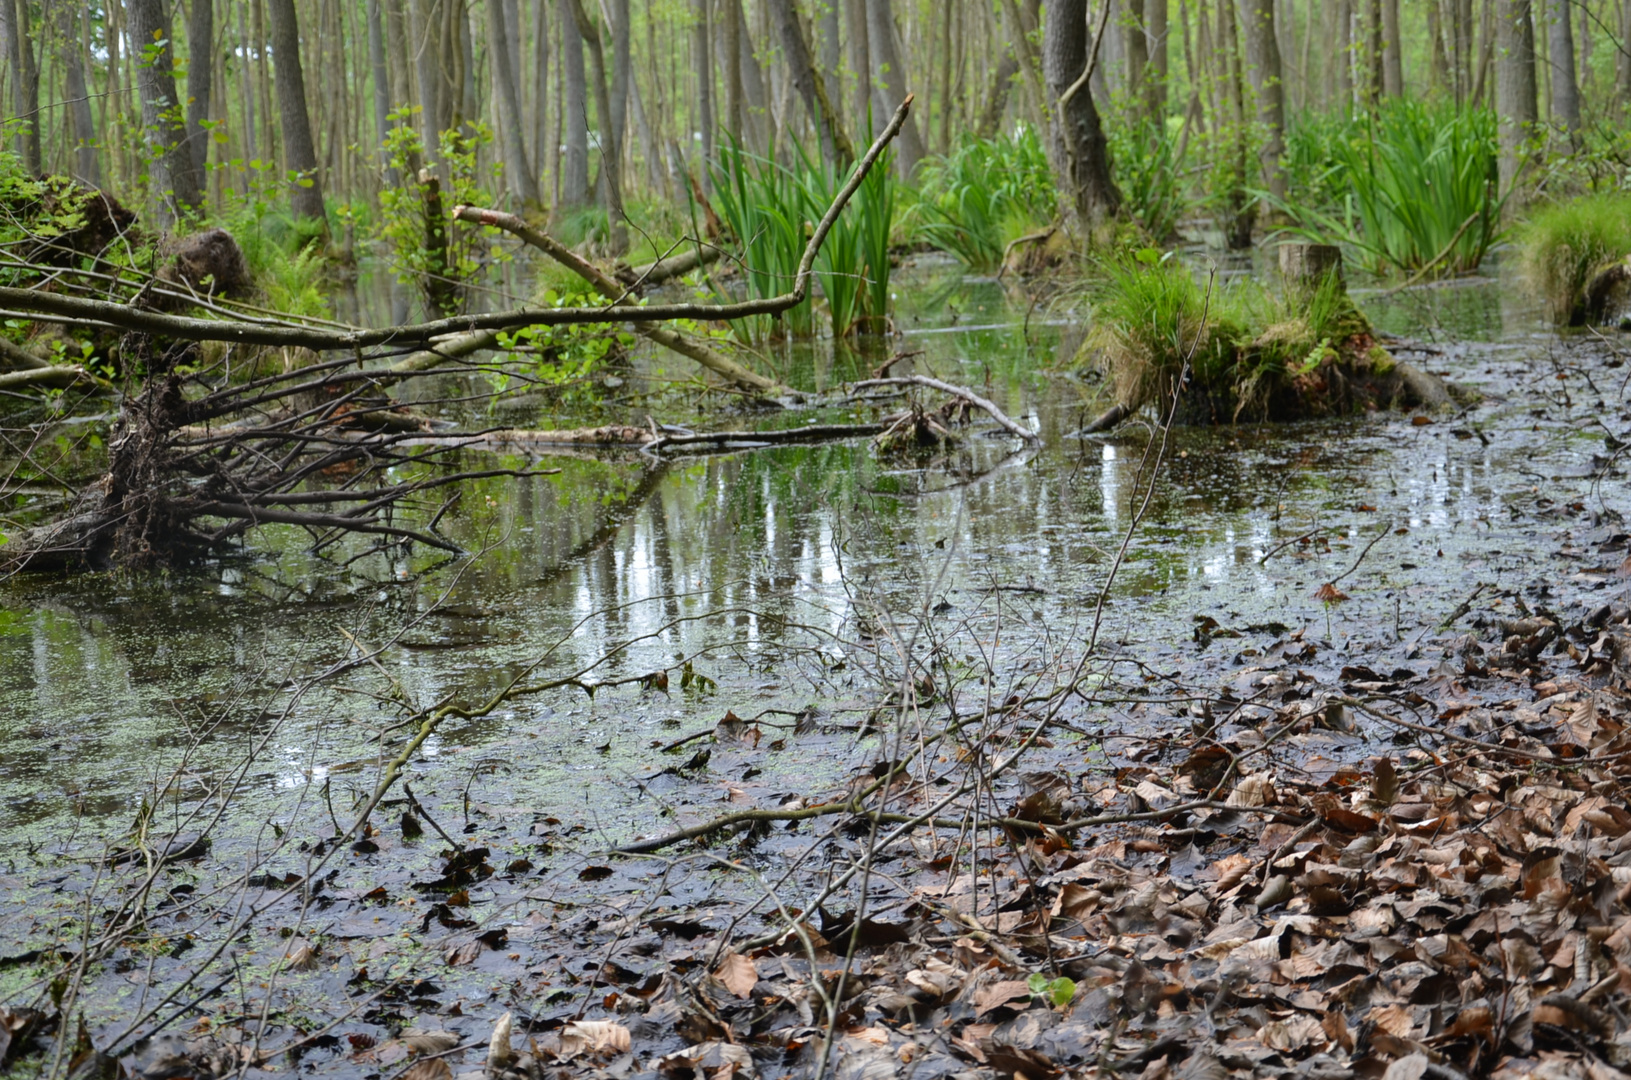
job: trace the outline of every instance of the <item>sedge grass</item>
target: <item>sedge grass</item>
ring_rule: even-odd
[[[1631,193],[1614,192],[1585,196],[1537,209],[1519,231],[1524,273],[1545,300],[1549,315],[1557,324],[1577,324],[1585,319],[1584,291],[1596,272],[1631,255]]]

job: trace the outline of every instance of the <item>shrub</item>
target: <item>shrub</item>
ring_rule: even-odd
[[[1178,222],[1187,205],[1177,151],[1178,138],[1168,126],[1146,118],[1137,125],[1115,124],[1109,125],[1108,136],[1116,181],[1124,200],[1124,210],[1141,224],[1152,240],[1160,244],[1175,235]]]

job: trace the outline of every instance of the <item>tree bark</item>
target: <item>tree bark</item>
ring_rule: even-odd
[[[869,118],[865,130],[874,135],[880,130],[885,118],[877,116],[872,108],[870,47],[867,29],[866,0],[843,0],[845,7],[844,18],[849,31],[847,53],[847,63],[855,81],[855,97],[852,110],[860,125],[862,118]],[[1626,3],[1631,7],[1631,0]]]
[[[1245,29],[1247,68],[1257,102],[1259,124],[1266,134],[1259,155],[1263,179],[1276,199],[1286,195],[1286,180],[1280,165],[1284,149],[1285,111],[1283,68],[1276,31],[1274,0],[1240,0],[1239,8],[1240,20]]]
[[[1383,92],[1386,97],[1395,98],[1402,96],[1404,92],[1399,0],[1382,0],[1383,58]]]
[[[724,54],[725,130],[740,144],[743,140],[743,88],[741,58],[742,12],[734,0],[723,0],[721,15],[722,42],[721,47]]]
[[[610,97],[609,80],[599,26],[589,16],[580,0],[567,0],[580,36],[588,47],[594,74],[593,86],[601,144],[601,178],[608,219],[608,240],[611,255],[623,255],[628,245],[627,222],[623,204],[621,169],[621,149]]]
[[[158,208],[157,217],[160,228],[170,228],[178,218],[193,215],[201,205],[201,192],[196,184],[173,75],[174,65],[172,37],[162,0],[128,0],[130,51],[136,70],[137,89],[152,162],[149,173],[150,185]]]
[[[1226,2],[1219,5],[1218,39],[1222,44],[1226,104],[1229,114],[1231,153],[1233,158],[1230,190],[1226,194],[1226,218],[1224,225],[1226,244],[1232,250],[1243,250],[1251,246],[1256,213],[1256,201],[1247,190],[1249,162],[1250,131],[1245,111],[1245,79],[1235,10]]]
[[[987,94],[985,106],[976,128],[977,137],[988,139],[996,136],[1006,109],[1013,81],[1019,75],[1020,67],[1019,63],[1011,51],[1004,53],[993,72],[991,85]]]
[[[1109,150],[1090,86],[1080,85],[1067,101],[1060,102],[1086,71],[1088,62],[1087,0],[1053,0],[1047,12],[1042,51],[1043,74],[1055,105],[1052,138],[1056,174],[1059,180],[1067,220],[1079,231],[1093,230],[1115,217],[1121,208],[1121,195],[1112,178]]]
[[[189,157],[194,174],[193,182],[201,192],[206,188],[208,153],[211,140],[203,122],[209,119],[213,87],[214,0],[192,0],[187,29],[189,55],[187,75],[188,102],[186,112],[186,123]]]
[[[75,9],[67,0],[49,0],[45,8],[48,19],[53,19],[59,40],[58,52],[62,67],[71,133],[74,140],[74,172],[76,179],[93,187],[101,187],[101,173],[96,146],[97,140],[86,79]]]
[[[1354,15],[1353,0],[1339,0],[1334,9],[1338,25],[1336,40],[1338,50],[1334,62],[1335,80],[1333,90],[1334,106],[1345,115],[1353,109],[1355,84],[1353,73],[1355,58],[1355,44],[1353,31]]]
[[[1145,83],[1146,107],[1150,116],[1158,121],[1164,121],[1167,107],[1167,84],[1170,73],[1168,40],[1169,14],[1168,0],[1144,0],[1144,25],[1148,43],[1150,74]]]
[[[854,148],[833,108],[820,71],[814,66],[794,0],[768,0],[794,85],[811,116],[812,121],[821,135],[821,148],[824,159],[847,168],[855,159]]]
[[[892,116],[909,91],[911,83],[904,60],[896,46],[894,19],[891,0],[866,0],[869,51],[872,63],[873,92],[877,115],[885,119]],[[915,117],[908,115],[897,144],[897,170],[903,178],[910,179],[925,154],[923,141]],[[790,4],[793,0],[778,0]]]
[[[1620,44],[1616,59],[1616,83],[1618,100],[1623,107],[1631,104],[1631,0],[1621,0],[1619,11]]]
[[[842,63],[839,0],[821,0],[820,64],[831,104],[837,117],[845,116],[841,71]]]
[[[13,17],[13,38],[19,63],[14,69],[16,91],[14,95],[16,110],[13,115],[26,121],[21,138],[22,154],[25,165],[32,174],[43,173],[42,141],[40,129],[44,119],[39,108],[39,92],[40,72],[30,32],[30,7],[26,0],[16,0]],[[0,0],[1,4],[12,0]]]
[[[425,154],[434,162],[439,156],[439,137],[441,129],[441,74],[439,68],[440,49],[436,46],[440,36],[436,31],[437,22],[432,0],[407,0],[410,31],[409,44],[413,62],[419,109],[420,135]]]
[[[300,37],[294,0],[267,0],[274,65],[274,82],[288,170],[296,174],[291,195],[291,209],[297,218],[326,222],[321,180],[309,116],[299,44]]]
[[[705,190],[711,190],[712,177],[708,167],[715,159],[715,145],[713,97],[713,72],[711,56],[709,0],[693,0],[694,22],[692,40],[692,54],[696,84],[696,121],[699,131],[704,162],[700,178]]]
[[[1147,109],[1147,89],[1151,76],[1149,68],[1149,53],[1145,27],[1143,23],[1142,0],[1128,0],[1119,20],[1126,77],[1125,99],[1129,117],[1135,124],[1144,117],[1151,115]]]
[[[1573,0],[1547,0],[1546,9],[1550,66],[1551,110],[1553,122],[1572,135],[1579,130],[1581,123],[1581,109],[1571,11]]]
[[[588,158],[587,96],[588,90],[583,55],[583,41],[573,14],[574,0],[558,0],[559,28],[561,44],[561,70],[563,78],[563,149],[560,165],[560,204],[565,207],[581,207],[590,201]]]
[[[517,72],[511,69],[512,56],[503,0],[485,0],[489,66],[500,130],[498,134],[503,153],[506,187],[523,207],[537,207],[541,203],[536,177],[529,165]]]
[[[1498,55],[1496,61],[1496,104],[1500,135],[1499,174],[1502,193],[1512,191],[1528,154],[1527,146],[1538,118],[1532,9],[1530,0],[1499,0],[1495,30]]]
[[[629,0],[609,0],[612,47],[612,67],[610,83],[611,119],[620,153],[627,159],[629,98],[632,76],[631,33],[631,14]],[[619,176],[621,180],[623,166],[620,161]],[[607,4],[602,4],[602,11],[606,10]]]
[[[1366,17],[1365,93],[1368,106],[1373,110],[1379,105],[1384,92],[1385,76],[1384,47],[1383,6],[1382,0],[1370,0]]]
[[[753,38],[743,13],[741,0],[728,0],[736,5],[738,12],[738,22],[743,28],[740,45],[742,71],[747,102],[759,104],[744,106],[744,123],[751,118],[758,144],[766,156],[773,155],[776,143],[776,120],[770,109],[765,77],[755,56]]]

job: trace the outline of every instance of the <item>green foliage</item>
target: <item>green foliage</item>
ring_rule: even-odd
[[[510,390],[541,390],[563,405],[582,405],[598,402],[599,394],[595,379],[610,363],[621,358],[635,339],[632,334],[589,325],[527,327],[498,335],[501,349],[514,353],[505,369],[493,375],[500,393]],[[544,307],[589,306],[603,301],[602,297],[586,289],[580,279],[573,290],[544,289],[537,303]],[[517,363],[523,355],[531,358],[531,364]]]
[[[1228,383],[1235,378],[1236,342],[1241,336],[1239,297],[1201,284],[1177,258],[1151,248],[1101,260],[1102,279],[1096,286],[1093,301],[1093,323],[1086,346],[1102,356],[1119,401],[1135,408],[1158,402],[1171,394],[1186,363],[1198,384]]]
[[[1598,270],[1631,254],[1631,192],[1612,192],[1574,199],[1537,209],[1519,232],[1524,267],[1528,278],[1544,297],[1551,317],[1560,324],[1575,321],[1586,285]]]
[[[1451,274],[1475,270],[1501,233],[1502,194],[1498,191],[1496,129],[1494,114],[1485,109],[1457,110],[1451,105],[1429,106],[1408,99],[1385,102],[1376,114],[1345,125],[1321,120],[1293,134],[1287,168],[1296,184],[1282,207],[1292,219],[1293,231],[1318,242],[1342,244],[1373,272],[1418,271],[1443,256],[1435,268]]]
[[[1033,995],[1042,999],[1054,1006],[1061,1008],[1069,1004],[1076,994],[1076,983],[1071,979],[1063,976],[1051,978],[1042,973],[1033,973],[1027,980],[1027,985]]]
[[[455,127],[441,133],[437,154],[447,181],[438,184],[420,164],[430,165],[414,120],[419,107],[402,107],[389,115],[393,125],[384,143],[388,162],[401,178],[399,186],[385,188],[380,194],[381,234],[393,247],[399,281],[418,284],[432,307],[447,312],[462,307],[462,290],[480,268],[479,253],[496,262],[508,258],[507,249],[493,242],[501,231],[491,227],[448,229],[447,212],[457,205],[489,206],[494,200],[483,185],[478,150],[494,141],[491,129],[481,123],[468,123],[468,132]]]
[[[1025,126],[1016,136],[984,139],[965,134],[945,157],[922,164],[920,199],[911,209],[908,225],[913,236],[957,257],[972,270],[989,273],[999,267],[1008,243],[1054,217],[1057,194],[1045,149],[1034,130]]]
[[[332,314],[327,294],[329,268],[324,255],[322,223],[296,218],[283,207],[273,205],[258,196],[236,202],[222,217],[220,223],[237,240],[260,292],[262,305],[292,315],[326,317]]]
[[[796,161],[788,164],[748,154],[732,139],[720,152],[720,165],[713,170],[716,208],[742,248],[742,267],[749,297],[766,298],[786,293],[794,283],[800,259],[817,220],[824,214],[850,176],[811,158],[802,146],[796,146]],[[888,310],[890,267],[888,252],[894,217],[895,183],[887,154],[876,163],[840,215],[816,256],[815,276],[827,303],[832,333],[836,338],[885,319]],[[759,341],[782,332],[794,337],[810,336],[814,328],[813,306],[808,300],[780,316],[741,320],[734,328],[747,342]]]
[[[1175,235],[1178,222],[1187,205],[1178,153],[1179,134],[1172,126],[1145,119],[1136,124],[1112,123],[1107,128],[1115,179],[1124,199],[1124,211],[1136,219],[1154,241],[1163,243]]]
[[[1221,287],[1200,280],[1171,255],[1149,248],[1100,261],[1103,277],[1093,297],[1093,323],[1083,352],[1096,355],[1109,377],[1118,401],[1134,408],[1168,402],[1188,366],[1185,408],[1190,415],[1237,417],[1244,413],[1268,413],[1274,395],[1324,366],[1360,355],[1369,344],[1367,322],[1349,299],[1339,276],[1331,274],[1311,288],[1273,297],[1247,279]]]

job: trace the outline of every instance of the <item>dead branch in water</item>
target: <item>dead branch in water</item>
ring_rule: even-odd
[[[860,390],[874,386],[891,385],[916,385],[938,390],[964,400],[984,411],[1006,430],[1029,443],[1040,444],[1041,438],[1039,434],[1019,424],[1010,418],[993,402],[969,389],[924,375],[912,375],[869,379],[853,384],[852,390]]]

